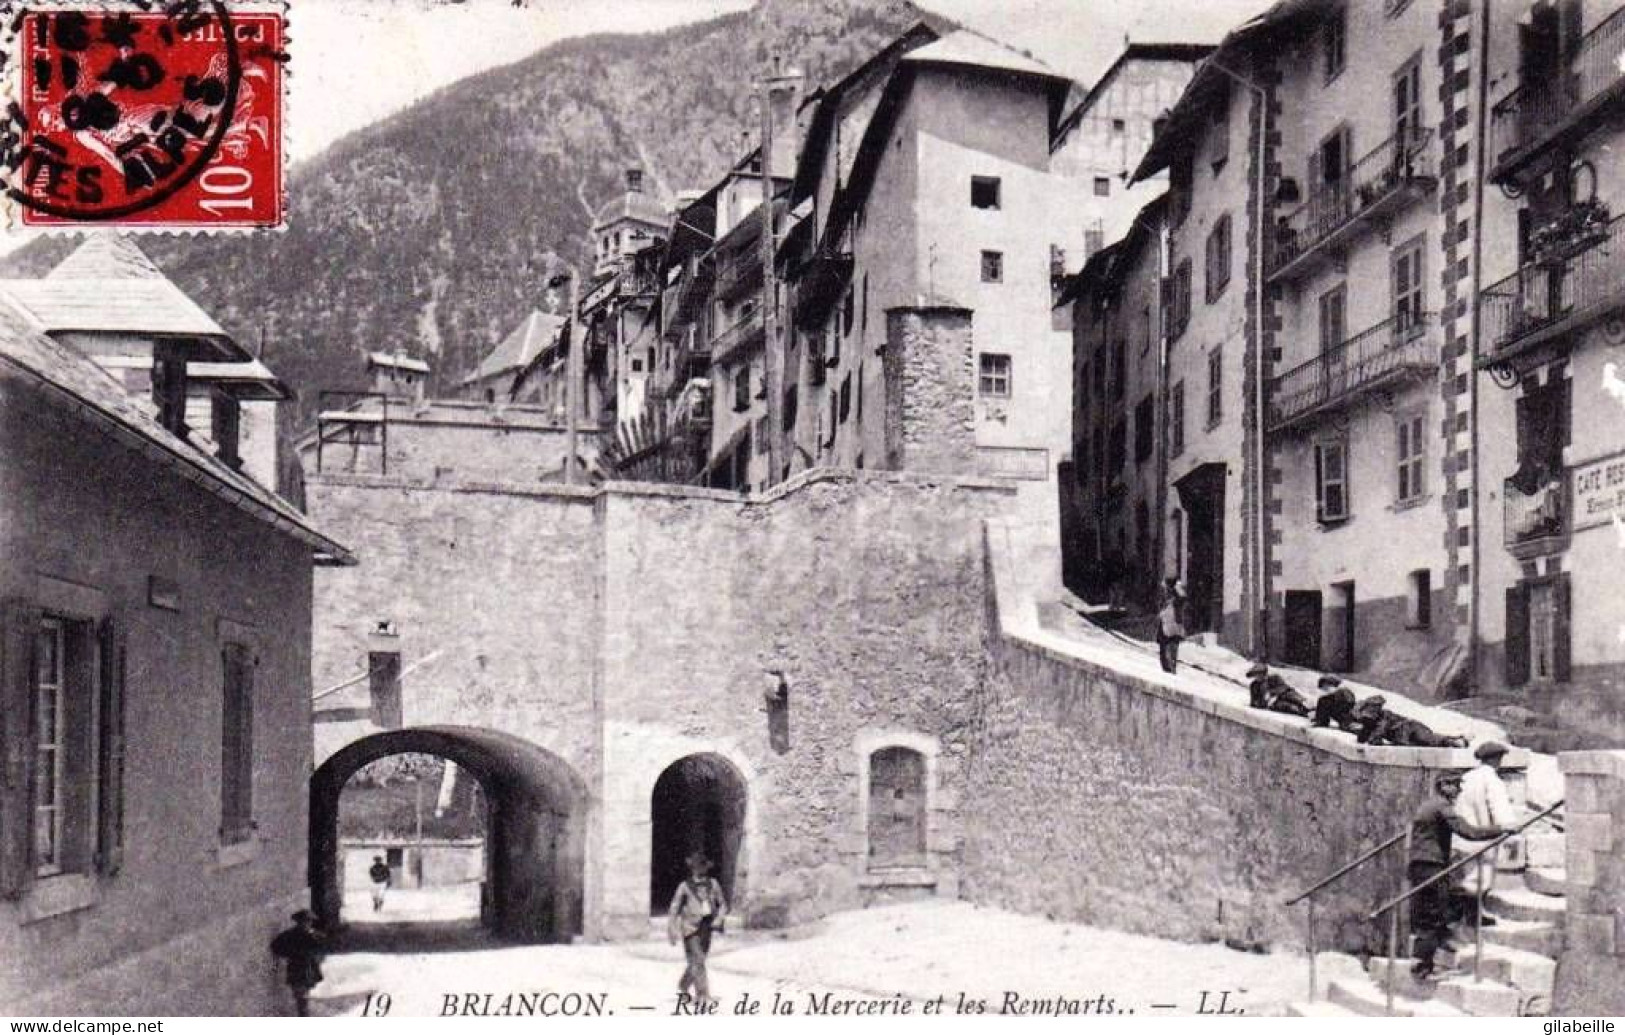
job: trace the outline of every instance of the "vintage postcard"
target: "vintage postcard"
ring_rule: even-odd
[[[1625,1000],[1625,214],[1625,0],[398,0],[0,0],[0,1011],[13,1031],[185,1031],[222,1016],[467,1026],[493,1017],[664,1026],[685,1018],[952,1021],[1409,1017],[1608,1033]]]

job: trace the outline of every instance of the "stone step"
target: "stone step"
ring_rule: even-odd
[[[1530,868],[1562,868],[1566,862],[1566,840],[1564,834],[1556,832],[1537,832],[1532,830],[1522,835],[1525,859]]]
[[[1507,889],[1495,888],[1485,896],[1489,912],[1498,919],[1561,924],[1566,916],[1566,906],[1564,900],[1525,889]]]
[[[1520,949],[1556,958],[1563,948],[1563,929],[1556,924],[1523,922],[1503,918],[1497,925],[1483,929],[1483,937],[1486,944]],[[1470,928],[1466,933],[1466,939],[1471,942]]]
[[[1329,1001],[1353,1013],[1365,1016],[1383,1016],[1387,1014],[1385,991],[1371,980],[1336,978],[1329,983],[1327,993]],[[1437,1000],[1414,998],[1401,995],[1396,992],[1393,1001],[1392,1016],[1407,1017],[1459,1017],[1464,1015],[1461,1010]]]
[[[1563,868],[1533,867],[1524,872],[1524,882],[1528,889],[1542,895],[1551,896],[1562,896],[1567,893],[1566,872]]]
[[[1344,1007],[1326,1000],[1317,1000],[1312,1002],[1305,1001],[1289,1003],[1285,1010],[1285,1015],[1291,1017],[1343,1018],[1357,1016],[1354,1012]]]
[[[1436,998],[1469,1015],[1483,1017],[1518,1017],[1526,995],[1513,986],[1486,978],[1475,981],[1471,975],[1444,978],[1437,983]]]
[[[1480,972],[1482,976],[1515,987],[1527,995],[1549,996],[1552,990],[1556,964],[1553,958],[1538,953],[1486,943]],[[1439,954],[1441,961],[1447,962],[1454,968],[1471,975],[1476,952],[1470,943],[1459,950]]]

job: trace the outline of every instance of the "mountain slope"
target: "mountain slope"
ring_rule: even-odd
[[[935,19],[902,0],[764,0],[750,11],[649,35],[606,35],[563,41],[523,61],[458,82],[390,118],[345,138],[291,176],[289,228],[284,233],[212,238],[144,238],[142,245],[177,283],[250,347],[264,338],[266,359],[300,394],[299,417],[309,417],[321,388],[359,386],[362,355],[373,349],[402,349],[431,357],[441,388],[449,387],[533,308],[544,304],[550,250],[588,265],[590,209],[619,191],[623,169],[639,164],[664,192],[709,186],[742,151],[741,134],[754,125],[752,77],[775,52],[806,73],[808,87],[832,82],[914,22]],[[9,260],[10,276],[41,274],[72,246],[70,241],[38,241]]]

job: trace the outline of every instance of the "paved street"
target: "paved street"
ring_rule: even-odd
[[[905,1009],[916,1014],[941,995],[944,1013],[953,1013],[961,998],[984,1003],[986,1012],[1137,1013],[1196,1013],[1203,1005],[1216,1010],[1221,992],[1229,991],[1228,1006],[1252,1014],[1274,1014],[1304,990],[1304,963],[1300,957],[1241,953],[1216,945],[1191,945],[1061,923],[953,902],[928,902],[837,914],[809,928],[790,933],[743,932],[719,938],[712,960],[713,990],[727,1012],[747,992],[769,1011],[775,992],[805,1015],[812,1003],[852,1001],[871,1011]],[[382,992],[390,996],[390,1016],[433,1016],[451,1012],[499,1014],[503,1011],[595,1010],[620,1014],[673,1011],[682,952],[657,937],[636,944],[510,947],[498,945],[464,922],[432,926],[422,951],[359,951],[337,954],[326,964],[327,981],[317,992],[316,1011],[328,1014],[358,1014]]]

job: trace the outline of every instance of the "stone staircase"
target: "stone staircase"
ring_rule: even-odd
[[[1565,914],[1564,834],[1535,827],[1524,835],[1524,858],[1499,864],[1486,905],[1498,923],[1483,929],[1483,947],[1478,980],[1473,977],[1475,958],[1471,925],[1457,925],[1457,949],[1439,953],[1440,977],[1420,982],[1411,975],[1412,958],[1394,959],[1391,970],[1394,996],[1391,1014],[1404,1017],[1537,1016],[1549,1013],[1557,957],[1563,946]],[[1288,1005],[1289,1017],[1384,1016],[1390,973],[1389,959],[1374,956],[1364,961],[1338,953],[1322,953],[1316,958],[1322,977],[1321,999]]]

